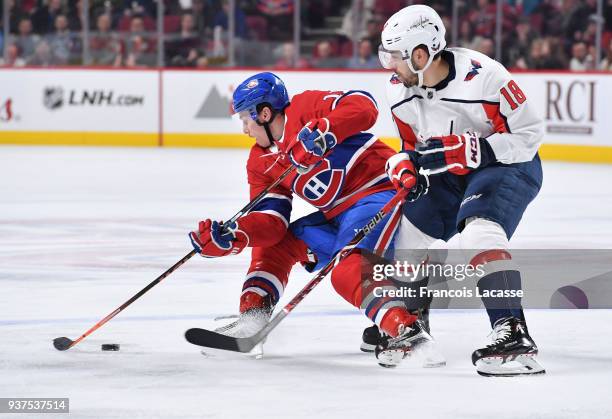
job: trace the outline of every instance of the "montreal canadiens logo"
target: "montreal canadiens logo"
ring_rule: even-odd
[[[332,204],[338,195],[342,187],[344,179],[344,170],[336,169],[331,168],[330,162],[326,159],[307,173],[298,176],[294,181],[293,188],[295,192],[317,208],[324,208]]]

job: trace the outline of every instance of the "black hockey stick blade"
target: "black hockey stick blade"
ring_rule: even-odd
[[[250,352],[256,345],[259,341],[258,334],[250,337],[238,338],[225,335],[209,330],[198,328],[191,328],[186,331],[185,336],[187,341],[195,345],[212,348],[245,353]]]
[[[74,341],[66,337],[58,337],[53,340],[53,344],[56,349],[62,351],[69,349],[72,345]]]

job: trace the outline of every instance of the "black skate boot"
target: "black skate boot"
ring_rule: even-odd
[[[372,326],[365,328],[362,335],[362,342],[360,348],[361,351],[366,352],[374,352],[377,345],[382,344],[384,340],[388,339],[388,335],[380,330],[377,325],[372,325]],[[418,319],[421,320],[426,331],[430,334],[429,319],[429,307],[428,307],[411,312],[411,314],[417,315]]]
[[[510,376],[544,374],[544,369],[535,358],[538,353],[538,349],[533,339],[529,336],[525,322],[515,317],[501,318],[495,323],[493,331],[493,342],[485,347],[474,351],[472,355],[472,362],[477,368],[478,374],[485,376]]]
[[[366,352],[374,352],[378,344],[381,344],[384,340],[388,339],[388,335],[380,330],[376,324],[371,326],[364,329],[362,337],[362,342],[360,348],[361,351]]]
[[[446,362],[441,354],[436,349],[434,340],[425,329],[423,322],[418,320],[410,326],[400,325],[399,333],[397,337],[389,337],[383,340],[375,349],[375,354],[379,364],[383,367],[390,368],[396,367],[405,357],[415,354],[419,357],[423,359],[425,367],[439,367],[445,365]]]

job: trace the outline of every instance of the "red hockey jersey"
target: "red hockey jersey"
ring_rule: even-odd
[[[293,194],[297,195],[323,212],[328,219],[335,217],[367,195],[393,188],[385,173],[385,161],[396,152],[366,131],[372,127],[378,115],[377,105],[371,95],[363,91],[306,91],[293,97],[285,112],[285,125],[283,137],[272,147],[266,148],[253,145],[247,164],[251,200],[280,176],[290,164],[285,152],[290,139],[294,139],[309,120],[326,117],[330,122],[330,131],[336,135],[339,142],[324,160],[307,173],[290,175],[264,198],[250,213],[239,220],[240,227],[250,236],[250,246],[257,247],[273,245],[281,239],[289,225]]]

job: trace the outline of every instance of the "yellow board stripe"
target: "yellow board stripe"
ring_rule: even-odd
[[[163,145],[169,147],[199,147],[222,148],[250,148],[256,141],[244,134],[190,134],[168,133],[163,135]]]
[[[125,146],[144,147],[159,146],[159,135],[155,133],[99,132],[44,132],[0,131],[0,144],[26,145]],[[612,147],[602,146],[554,144],[543,144],[540,148],[539,154],[543,160],[553,160],[573,162],[598,163],[612,163]],[[200,147],[223,148],[249,148],[254,144],[254,140],[243,134],[194,134],[168,133],[163,136],[163,145],[167,147]],[[398,138],[388,137],[380,139],[393,148],[398,149],[400,142]]]
[[[539,151],[540,157],[544,160],[553,160],[573,162],[596,163],[612,163],[612,147],[602,146],[576,145],[554,144],[541,144]]]
[[[142,147],[159,146],[159,135],[156,133],[138,133],[116,132],[60,132],[54,131],[50,132],[36,131],[32,132],[18,131],[0,131],[0,144],[25,145],[49,145],[72,146],[125,146]]]

